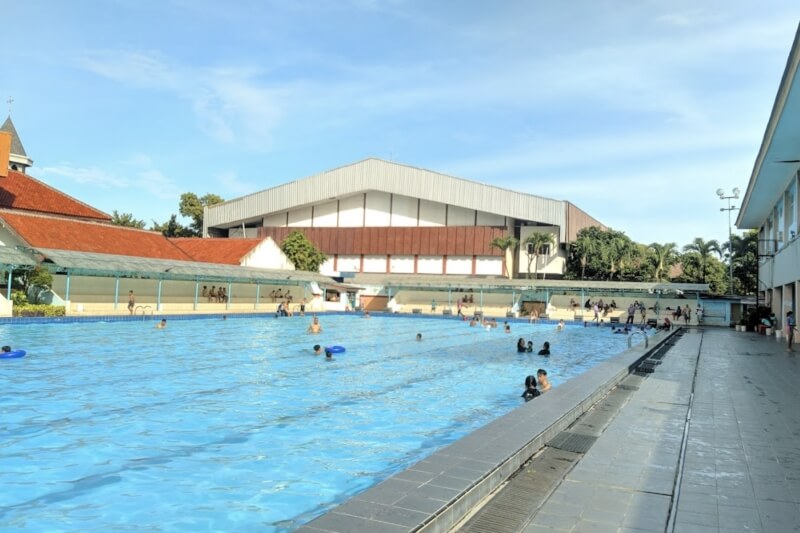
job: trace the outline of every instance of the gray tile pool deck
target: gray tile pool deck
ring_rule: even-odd
[[[661,335],[650,342],[673,344],[653,373],[641,381],[591,447],[577,461],[541,504],[532,506],[526,521],[518,527],[500,521],[484,531],[569,532],[660,532],[800,531],[800,352],[788,353],[785,342],[762,336],[725,329],[692,329],[671,338]],[[461,518],[501,488],[505,480],[629,375],[629,367],[648,354],[642,343],[445,448],[300,528],[303,533],[322,532],[445,531],[462,529]]]

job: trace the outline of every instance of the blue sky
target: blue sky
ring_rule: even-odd
[[[537,1],[316,0],[277,1],[137,0],[15,1],[4,2],[5,74],[0,82],[1,98],[14,97],[12,117],[34,166],[30,174],[104,211],[130,212],[139,219],[163,221],[176,211],[181,192],[215,193],[229,199],[370,157],[378,157],[520,191],[570,201],[604,223],[643,243],[672,241],[681,246],[696,238],[727,240],[727,215],[714,191],[746,187],[800,17],[800,4],[795,0],[737,1]]]

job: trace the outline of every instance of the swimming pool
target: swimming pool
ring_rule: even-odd
[[[24,359],[0,361],[0,487],[0,526],[3,530],[116,531],[135,529],[170,531],[290,530],[521,404],[524,376],[546,367],[555,386],[627,347],[627,337],[602,328],[569,327],[558,333],[553,325],[513,323],[511,334],[474,327],[454,319],[377,317],[367,320],[349,315],[321,316],[322,334],[306,335],[310,317],[191,320],[171,320],[168,329],[156,330],[153,321],[0,326],[3,342],[29,351]],[[532,339],[537,349],[546,339],[551,343],[552,357],[515,353],[519,336]],[[312,344],[344,344],[348,351],[330,362],[312,354]]]

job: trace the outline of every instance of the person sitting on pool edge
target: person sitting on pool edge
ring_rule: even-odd
[[[160,323],[157,323],[155,327],[157,329],[165,329],[167,326],[167,320],[165,319],[161,319]]]
[[[315,344],[313,347],[314,355],[320,355],[323,353],[322,348],[319,344]]]
[[[547,371],[543,369],[537,369],[537,379],[542,393],[546,392],[552,388],[552,386],[548,379],[547,375]]]
[[[525,339],[520,337],[518,340],[517,347],[517,352],[520,353],[525,353],[526,351],[526,346]]]
[[[525,378],[525,390],[521,396],[527,402],[533,399],[541,394],[539,390],[537,390],[537,380],[536,376],[530,375]]]
[[[312,322],[312,324],[308,326],[307,332],[311,334],[317,334],[322,332],[322,330],[318,317],[314,316]]]
[[[550,344],[549,342],[545,341],[543,345],[543,347],[538,353],[538,355],[545,356],[549,356],[550,354]]]

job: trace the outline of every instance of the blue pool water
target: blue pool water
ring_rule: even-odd
[[[627,337],[602,328],[569,327],[558,333],[553,325],[513,323],[511,335],[499,329],[490,332],[453,319],[372,317],[321,316],[322,335],[305,334],[311,317],[172,320],[166,330],[155,330],[151,321],[0,326],[1,343],[28,350],[27,358],[0,361],[0,523],[2,531],[126,531],[284,531],[305,523],[326,510],[520,405],[524,376],[546,367],[555,386],[627,347]],[[552,357],[516,353],[515,344],[520,336],[533,340],[537,350],[546,339],[551,342]],[[329,362],[311,352],[313,343],[346,345],[348,351]]]

